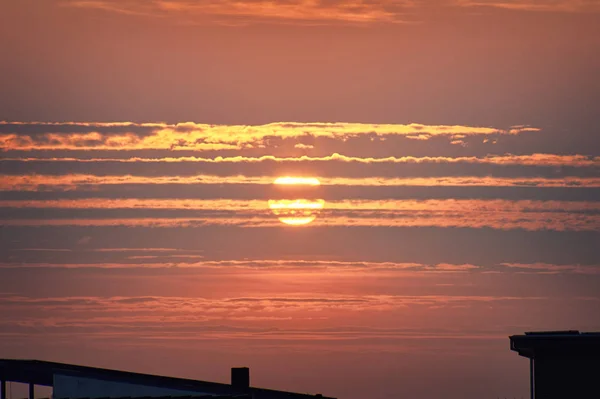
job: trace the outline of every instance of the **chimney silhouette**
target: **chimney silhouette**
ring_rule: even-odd
[[[250,387],[250,383],[249,368],[247,367],[235,367],[231,369],[231,384],[234,388],[243,389],[247,389]]]

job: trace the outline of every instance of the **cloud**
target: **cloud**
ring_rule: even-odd
[[[600,167],[600,157],[581,155],[540,154],[520,155],[507,154],[503,155],[489,155],[485,157],[415,157],[411,156],[397,157],[384,157],[380,158],[348,156],[334,153],[329,156],[315,157],[308,156],[290,157],[279,157],[271,155],[266,155],[258,157],[252,157],[240,156],[207,158],[190,156],[186,157],[172,157],[150,158],[133,157],[129,158],[92,158],[88,159],[76,158],[4,158],[1,162],[52,163],[120,163],[124,164],[135,163],[188,163],[192,164],[203,163],[215,164],[258,163],[325,163],[330,162],[372,164],[440,164],[453,163],[502,165],[541,166]],[[295,148],[313,148],[313,146],[296,143]]]
[[[0,175],[0,191],[64,191],[98,189],[94,186],[111,185],[150,185],[154,186],[167,185],[255,185],[270,186],[273,182],[273,176],[224,176],[207,175],[185,176],[159,176],[153,177],[125,175],[105,176],[70,174],[60,176],[50,175]],[[343,177],[319,178],[322,186],[357,186],[361,187],[372,186],[382,187],[387,186],[407,186],[430,187],[434,186],[453,187],[583,187],[600,187],[600,178],[590,177],[537,178],[527,177],[506,178],[502,177],[443,177],[390,178],[382,177],[359,178]]]
[[[314,25],[348,24],[361,26],[375,24],[392,24],[421,21],[430,7],[458,8],[487,7],[524,11],[553,12],[594,12],[600,9],[598,2],[594,0],[541,0],[537,1],[525,0],[440,0],[432,4],[415,0],[377,0],[373,1],[355,0],[335,0],[329,1],[307,0],[272,1],[264,0],[217,1],[201,0],[160,0],[156,1],[136,0],[64,0],[61,4],[65,6],[113,13],[127,16],[152,18],[177,24],[205,24],[209,23],[232,26],[242,26],[250,24],[263,23]]]
[[[85,249],[85,251],[96,252],[178,252],[183,250],[176,248],[146,248],[142,247],[140,248],[97,248]],[[17,249],[12,249],[13,251],[38,252],[72,252],[74,249],[60,248],[15,248]],[[77,241],[77,244],[86,244],[91,241],[92,237],[86,236],[81,239]],[[184,252],[202,252],[202,250],[195,250],[189,249]]]
[[[162,128],[165,124],[161,123],[145,123],[123,122],[40,122],[0,121],[0,134],[10,134],[34,136],[43,136],[49,134],[75,134],[98,133],[104,135],[134,134],[140,136],[151,135],[155,129]]]
[[[416,217],[408,218],[400,218],[400,214],[388,219],[384,219],[385,215],[371,218],[354,216],[348,217],[325,218],[321,217],[310,223],[310,227],[381,227],[390,228],[425,227],[448,228],[479,229],[487,228],[503,230],[549,231],[585,231],[592,232],[600,229],[600,222],[598,217],[573,215],[541,214],[525,217],[514,215],[510,218],[504,217],[490,217],[482,218],[477,213],[461,219],[456,215],[452,217],[444,216],[432,217],[428,215],[421,214],[421,219]],[[57,226],[104,227],[182,228],[199,228],[211,226],[224,226],[254,228],[269,228],[282,226],[278,220],[268,217],[259,218],[254,217],[239,217],[217,218],[205,217],[187,218],[183,217],[173,218],[132,218],[66,219],[1,219],[2,224],[6,226]]]
[[[520,185],[522,178],[534,185],[537,178],[547,186],[552,179],[556,185],[570,185],[579,179],[590,182],[598,178],[600,170],[600,158],[577,155],[536,154],[519,156],[510,155],[479,157],[356,157],[335,154],[325,157],[282,157],[271,156],[249,157],[221,157],[209,158],[187,157],[104,159],[74,159],[70,158],[50,159],[12,158],[0,160],[0,188],[22,180],[24,184],[38,182],[44,190],[60,189],[60,183],[56,176],[72,176],[73,180],[88,180],[81,185],[114,184],[143,184],[143,181],[163,184],[184,183],[217,185],[222,189],[225,184],[271,184],[279,176],[308,176],[320,178],[323,184],[371,186],[411,185],[410,179],[420,178],[430,181],[429,185],[439,185],[436,180],[442,181],[446,178],[486,179],[513,180],[512,185]],[[462,185],[457,179],[455,184]]]
[[[164,255],[146,255],[128,256],[127,259],[135,260],[162,259],[168,258],[169,259],[196,259],[194,260],[202,259],[205,257],[201,255],[180,255],[166,254]]]
[[[522,229],[532,231],[546,230],[563,231],[594,231],[600,229],[600,205],[596,202],[556,201],[460,200],[383,200],[377,201],[361,200],[327,201],[325,207],[310,225],[316,227],[350,226],[393,227],[487,228],[505,230]],[[280,223],[263,200],[162,200],[134,199],[107,200],[103,199],[83,199],[85,200],[3,201],[1,211],[2,223],[8,226],[31,226],[38,225],[61,226],[129,226],[165,228],[215,226],[257,227],[279,227]]]
[[[410,10],[415,2],[411,0],[376,1],[348,0],[321,1],[311,0],[293,0],[282,2],[277,2],[262,0],[221,1],[197,0],[162,0],[156,1],[134,0],[65,0],[62,5],[73,7],[92,9],[139,17],[169,18],[173,21],[186,24],[205,23],[214,23],[226,25],[245,25],[251,23],[274,23],[307,24],[312,25],[338,23],[352,24],[387,23],[398,23],[404,21],[406,11]]]
[[[77,244],[82,245],[84,245],[89,244],[92,239],[92,237],[88,236],[82,236],[77,242]]]
[[[176,248],[96,248],[94,249],[90,249],[90,251],[95,252],[176,252],[180,250]],[[200,250],[186,250],[189,252],[197,252]]]
[[[94,268],[99,269],[124,269],[128,268],[139,269],[199,269],[221,273],[232,273],[236,275],[243,271],[274,273],[295,273],[299,272],[306,273],[331,271],[339,275],[343,273],[403,273],[424,272],[428,273],[437,272],[465,272],[483,269],[481,266],[466,264],[450,264],[446,263],[432,264],[389,262],[316,260],[289,260],[285,259],[275,260],[268,259],[264,260],[223,260],[217,261],[195,260],[180,260],[168,262],[158,262],[128,263],[127,260],[144,259],[154,259],[158,257],[151,256],[129,256],[120,263],[0,263],[0,268],[6,268],[82,269]],[[172,257],[181,256],[189,256],[196,257],[196,255],[171,255]]]
[[[314,147],[313,145],[307,144],[299,143],[294,146],[295,148],[307,150],[308,149],[313,149]]]
[[[33,134],[29,129],[49,126],[39,123],[28,123],[0,122],[1,131],[0,138],[0,149],[4,151],[59,150],[191,150],[199,151],[218,150],[235,150],[266,147],[272,139],[287,140],[295,140],[308,137],[321,138],[329,138],[341,141],[361,136],[385,137],[390,136],[410,137],[417,136],[427,138],[442,136],[451,139],[455,136],[518,134],[533,129],[522,127],[505,130],[486,127],[475,127],[452,125],[392,124],[332,123],[274,123],[256,126],[234,125],[230,126],[199,124],[190,122],[174,124],[137,124],[133,123],[89,124],[72,122],[51,124],[51,132]],[[74,132],[74,128],[79,128],[79,132]],[[130,130],[123,133],[123,128]]]
[[[481,267],[475,265],[469,264],[456,265],[454,264],[439,264],[434,266],[429,270],[433,270],[441,272],[462,272],[475,270],[480,268]]]
[[[375,277],[382,276],[422,277],[427,275],[476,273],[481,274],[495,273],[540,274],[567,274],[600,275],[600,265],[533,263],[502,263],[485,265],[440,263],[434,264],[407,262],[344,261],[320,259],[307,260],[297,259],[214,260],[204,260],[202,256],[194,255],[142,255],[140,256],[128,256],[117,262],[109,263],[101,261],[94,263],[4,262],[0,263],[0,269],[41,269],[45,270],[76,269],[103,269],[107,270],[122,269],[145,271],[163,269],[174,275],[175,271],[199,273],[205,277],[212,274],[225,277],[250,279],[262,276],[269,278],[279,278],[285,276],[305,277],[316,276],[337,278],[369,276]],[[454,286],[454,283],[439,284],[435,286]],[[137,260],[143,260],[143,263],[131,263]]]
[[[574,274],[600,275],[600,265],[581,265],[577,264],[571,265],[561,265],[545,263],[533,263],[529,264],[517,263],[502,263],[501,265],[508,268],[520,270],[523,272],[532,273],[555,274],[569,273]]]
[[[34,252],[71,252],[72,250],[73,249],[53,248],[20,248],[16,249],[12,249],[15,251]]]
[[[487,7],[514,10],[517,11],[542,12],[567,12],[571,13],[594,12],[600,11],[600,1],[596,0],[538,0],[534,1],[528,0],[479,0],[475,1],[469,0],[457,0],[456,4],[463,7]]]
[[[389,353],[407,345],[406,340],[413,340],[418,345],[425,340],[455,339],[476,339],[505,338],[506,333],[492,329],[480,330],[465,325],[464,318],[472,319],[473,314],[486,315],[491,307],[521,307],[536,308],[536,304],[551,300],[543,296],[427,295],[390,295],[330,294],[309,292],[304,294],[249,295],[212,297],[157,296],[159,295],[37,297],[6,295],[0,302],[0,316],[0,327],[3,337],[9,334],[23,339],[27,337],[67,337],[71,340],[81,337],[97,339],[118,337],[119,345],[130,345],[129,339],[135,340],[135,345],[172,346],[178,342],[195,341],[198,345],[203,342],[211,344],[213,350],[227,342],[228,350],[241,343],[253,342],[252,347],[261,346],[293,348],[306,346],[315,348],[324,344],[330,350],[347,346],[349,351],[378,348]],[[455,323],[451,328],[427,320],[439,320],[452,316]],[[392,322],[380,323],[382,319],[403,321],[400,323]]]
[[[438,210],[452,212],[488,212],[492,213],[507,212],[577,212],[600,213],[600,202],[572,201],[544,201],[522,200],[518,201],[500,200],[384,200],[351,200],[328,201],[325,206],[328,211],[342,210],[361,211],[424,211]],[[88,199],[34,200],[14,201],[0,200],[0,208],[85,209],[156,209],[179,210],[217,210],[240,211],[261,211],[269,209],[265,201],[257,200],[232,200],[228,199],[210,200],[176,199],[118,199],[90,198]],[[127,251],[144,250],[134,248],[108,248],[95,251]],[[153,248],[147,250],[158,251],[175,251],[171,248]]]
[[[250,310],[254,312],[270,312],[321,311],[332,309],[356,311],[375,310],[388,310],[410,306],[446,305],[460,303],[465,304],[528,300],[543,300],[543,297],[495,296],[464,296],[424,295],[420,296],[382,295],[353,295],[331,294],[324,296],[304,295],[238,297],[222,298],[143,296],[139,297],[63,297],[39,298],[16,296],[3,296],[0,309],[37,307],[47,310],[66,310],[70,312],[92,311],[99,312],[117,312],[124,315],[128,312],[148,313],[161,312],[175,314],[200,314],[213,315],[217,318],[226,319],[238,313],[244,313]]]

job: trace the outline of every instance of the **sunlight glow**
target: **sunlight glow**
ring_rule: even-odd
[[[281,199],[279,200],[269,200],[268,203],[269,208],[278,218],[284,224],[295,226],[306,225],[315,220],[320,210],[324,208],[325,201],[321,199]],[[273,183],[277,185],[297,185],[316,186],[321,184],[317,178],[303,177],[291,177],[287,176],[278,178]]]
[[[275,180],[273,184],[282,185],[310,185],[314,186],[316,185],[320,185],[320,181],[316,178],[302,177],[292,177],[287,176],[283,177],[280,177]]]
[[[282,200],[268,200],[269,207],[282,223],[289,225],[305,225],[315,220],[318,213],[324,207],[325,201],[321,199],[317,200],[298,199],[292,200]]]
[[[311,211],[317,209],[322,209],[324,205],[324,200],[316,200],[297,199],[293,200],[269,200],[269,208],[273,210],[292,210],[293,213],[297,211],[301,212],[306,210]]]
[[[312,215],[314,216],[307,217],[297,218],[299,217],[284,218],[282,217],[278,219],[284,224],[296,226],[305,225],[306,225],[310,223],[316,219],[316,216]]]

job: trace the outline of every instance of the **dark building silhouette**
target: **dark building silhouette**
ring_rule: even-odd
[[[250,386],[249,368],[245,367],[239,368],[231,368],[231,385],[236,388],[245,389],[249,388]]]
[[[523,335],[510,336],[511,350],[516,351],[520,355],[530,359],[530,373],[531,399],[600,399],[600,333],[581,333],[577,331],[557,331],[555,332],[527,332]]]
[[[313,395],[250,387],[249,368],[231,368],[231,384],[226,384],[113,370],[33,360],[0,359],[0,399],[6,399],[6,381],[29,384],[29,399],[34,399],[34,385],[53,387],[53,399],[203,399],[212,398],[263,399],[330,399],[319,394]]]

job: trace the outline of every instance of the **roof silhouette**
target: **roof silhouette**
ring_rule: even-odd
[[[198,396],[187,397],[184,399],[196,399],[203,396],[206,391],[216,395],[233,397],[236,395],[242,397],[250,395],[257,399],[306,399],[313,398],[332,399],[319,394],[313,395],[253,387],[243,388],[228,384],[140,373],[60,363],[36,360],[0,359],[0,380],[45,386],[53,386],[55,374],[71,376],[116,382],[122,382],[139,385],[179,390],[196,391],[203,393]],[[134,399],[146,399],[146,395]],[[174,398],[184,398],[178,395],[170,397]]]

